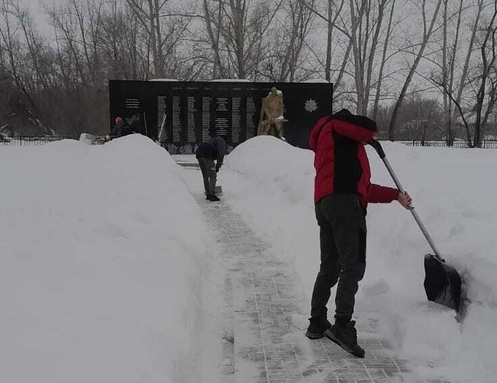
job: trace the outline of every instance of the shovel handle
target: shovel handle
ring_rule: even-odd
[[[383,159],[387,156],[386,155],[384,151],[380,142],[374,139],[372,139],[367,143],[370,145],[374,148],[382,160]]]
[[[397,188],[401,193],[406,193],[395,173],[388,160],[380,142],[372,138],[368,143],[375,149],[380,157],[384,163],[392,178]],[[422,232],[432,249],[436,258],[442,262],[445,262],[441,256],[434,242],[431,237],[414,208],[412,205],[409,209],[415,220]]]

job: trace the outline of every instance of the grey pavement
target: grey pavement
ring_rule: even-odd
[[[223,341],[223,361],[220,366],[225,383],[294,383],[298,382],[325,383],[450,383],[445,381],[435,380],[427,381],[413,375],[409,370],[407,361],[397,356],[389,346],[377,333],[377,323],[370,319],[357,318],[358,340],[367,353],[363,360],[350,355],[326,338],[311,340],[305,337],[301,318],[307,319],[308,313],[301,309],[309,304],[302,302],[293,277],[287,265],[272,254],[271,246],[258,237],[239,215],[232,211],[225,202],[208,202],[200,193],[195,196],[220,246],[223,260],[226,264],[227,270],[225,281],[225,312],[227,327]]]

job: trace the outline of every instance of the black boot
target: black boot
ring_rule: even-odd
[[[220,201],[220,200],[216,195],[212,194],[208,194],[206,198],[207,200],[212,201]]]
[[[310,324],[305,334],[308,338],[313,339],[318,339],[324,337],[325,333],[325,331],[331,327],[331,325],[329,321],[325,319],[321,319],[309,318]]]
[[[357,344],[357,332],[355,328],[355,321],[349,321],[345,327],[334,325],[325,331],[325,335],[331,340],[348,352],[360,358],[364,358],[366,352]]]

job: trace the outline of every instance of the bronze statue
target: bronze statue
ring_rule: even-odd
[[[284,109],[283,96],[282,92],[273,86],[267,96],[262,99],[262,105],[260,118],[257,135],[272,135],[279,138],[284,139],[283,134],[283,123],[287,120],[283,117]]]

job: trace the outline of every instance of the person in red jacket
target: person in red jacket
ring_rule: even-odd
[[[323,117],[316,124],[310,133],[309,148],[315,152],[314,165],[316,171],[314,197],[316,218],[320,229],[320,244],[321,262],[312,293],[310,324],[305,335],[312,339],[327,337],[355,356],[364,357],[365,351],[358,345],[355,324],[352,318],[359,281],[363,278],[366,263],[366,210],[368,203],[387,203],[397,200],[404,208],[411,207],[411,197],[393,188],[370,183],[371,172],[365,148],[368,141],[372,139],[377,131],[376,122],[364,116],[354,115],[345,108],[329,117]],[[331,325],[327,318],[327,304],[330,298],[331,290],[338,282],[335,300],[335,324]]]

